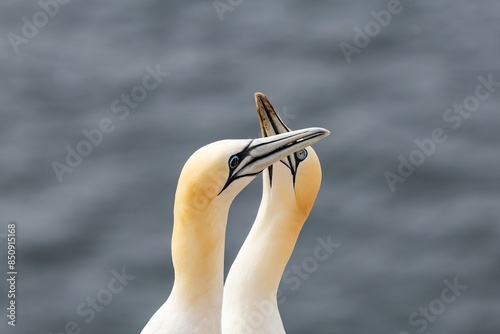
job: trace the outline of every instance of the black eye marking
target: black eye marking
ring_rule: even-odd
[[[229,160],[229,167],[232,169],[236,168],[239,164],[240,163],[240,159],[237,155],[233,155]]]
[[[281,159],[281,163],[287,167],[289,169],[293,179],[293,185],[295,189],[296,179],[300,163],[304,161],[307,157],[308,153],[307,149],[303,149],[293,154],[295,155],[291,155],[286,158],[288,162],[288,163],[282,160]],[[272,187],[272,182],[271,185]]]
[[[302,150],[295,153],[295,155],[296,159],[300,162],[306,159],[308,155],[308,153],[306,149],[302,149]]]
[[[242,151],[231,156],[228,161],[229,170],[229,174],[226,183],[218,195],[220,195],[231,183],[237,179],[248,176],[253,176],[259,174],[249,174],[238,176],[236,172],[236,169],[243,160],[248,156],[251,150],[250,148],[254,140],[250,140],[248,144]]]
[[[270,165],[268,168],[269,177],[270,183],[270,187],[272,187],[273,183],[273,165]]]

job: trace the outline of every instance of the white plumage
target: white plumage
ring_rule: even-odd
[[[302,227],[312,208],[321,183],[321,169],[319,160],[313,149],[308,147],[276,162],[272,167],[264,171],[262,201],[255,221],[229,272],[224,289],[222,317],[222,334],[280,334],[285,332],[277,304],[277,290],[284,270],[293,250]],[[264,95],[258,92],[255,96],[263,137],[291,131],[282,121]]]
[[[171,294],[167,300],[152,317],[141,333],[146,334],[194,334],[199,333],[208,334],[221,332],[221,316],[223,285],[223,266],[225,230],[229,208],[234,198],[255,176],[268,166],[294,152],[310,145],[328,135],[328,131],[320,128],[310,128],[277,136],[252,140],[225,140],[210,144],[200,149],[191,156],[182,170],[177,187],[174,208],[174,223],[172,239],[172,257],[175,273],[175,279]]]

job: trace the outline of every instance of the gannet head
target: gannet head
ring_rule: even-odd
[[[196,211],[202,213],[213,204],[219,205],[230,204],[239,192],[265,168],[282,159],[296,151],[303,149],[327,136],[330,131],[320,128],[310,128],[302,130],[293,131],[271,137],[248,140],[223,140],[204,146],[193,154],[186,163],[181,173],[176,195],[176,208],[189,209],[192,215]]]
[[[185,164],[180,176],[175,197],[174,212],[174,227],[172,239],[172,257],[177,277],[184,277],[176,283],[189,289],[190,280],[200,275],[213,274],[204,284],[218,283],[222,287],[222,270],[215,269],[223,264],[224,238],[228,213],[232,202],[239,192],[265,168],[292,153],[320,140],[328,135],[328,131],[321,128],[309,128],[280,135],[250,140],[222,140],[203,147],[194,153]],[[193,289],[193,301],[198,296]]]
[[[306,220],[313,206],[320,187],[322,175],[320,162],[313,148],[307,147],[299,150],[281,159],[279,163],[269,166],[264,174],[264,196],[269,203],[269,208],[274,212],[287,212],[298,221],[302,223]],[[261,128],[262,134],[265,137],[281,134],[291,133],[291,131],[278,115],[265,95],[261,93],[255,93],[255,100]],[[281,207],[281,210],[275,206]]]

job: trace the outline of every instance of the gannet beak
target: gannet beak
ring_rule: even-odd
[[[231,183],[237,179],[244,177],[257,175],[267,167],[273,164],[283,158],[295,152],[310,146],[324,138],[330,134],[328,130],[316,127],[293,131],[278,135],[251,140],[247,147],[242,151],[231,157],[230,159],[237,158],[238,164],[231,168],[227,181],[221,192],[222,193]]]
[[[244,170],[246,174],[253,173],[259,173],[267,167],[291,154],[312,145],[331,134],[327,129],[315,127],[285,133],[264,138],[255,139],[250,145],[247,150],[248,154],[251,159],[242,170]]]
[[[262,134],[263,137],[267,137],[273,135],[289,132],[292,130],[286,126],[271,104],[268,99],[263,93],[257,92],[254,96]]]

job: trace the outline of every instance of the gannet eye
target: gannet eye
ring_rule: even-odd
[[[306,159],[308,154],[306,149],[302,149],[302,150],[295,153],[296,158],[300,161],[302,161]]]
[[[240,161],[239,157],[237,155],[233,155],[229,160],[229,167],[232,169],[236,168],[238,165]]]

